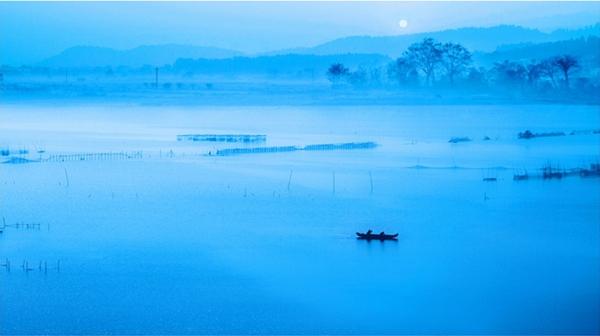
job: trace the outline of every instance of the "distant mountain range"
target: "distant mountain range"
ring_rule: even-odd
[[[108,66],[119,66],[138,67],[146,65],[157,66],[161,66],[171,64],[178,58],[204,58],[217,59],[228,58],[242,55],[242,53],[237,51],[219,48],[198,46],[171,44],[142,46],[127,50],[118,50],[109,48],[86,46],[78,46],[67,49],[57,55],[43,61],[38,65],[52,67],[85,67]]]
[[[519,48],[523,49],[532,44],[548,43],[592,36],[600,36],[600,23],[593,26],[572,30],[558,30],[548,33],[533,29],[506,25],[483,28],[463,28],[424,33],[390,36],[354,36],[337,39],[312,47],[281,50],[251,56],[255,57],[263,57],[283,55],[314,55],[318,56],[351,54],[370,55],[377,54],[393,58],[400,56],[410,45],[427,37],[431,37],[441,42],[451,42],[460,43],[472,51],[476,52],[481,60],[489,62],[490,58],[481,57],[482,53],[495,53],[501,55],[511,49]],[[162,45],[142,46],[127,50],[118,50],[110,48],[80,46],[67,49],[61,53],[45,60],[37,65],[52,67],[88,67],[117,66],[140,67],[145,65],[158,66],[172,64],[179,59],[226,59],[243,56],[242,52],[220,48],[186,45],[166,44]],[[257,64],[269,58],[258,59]]]
[[[425,38],[430,37],[442,42],[450,42],[459,43],[472,51],[491,52],[502,45],[524,43],[540,43],[571,39],[596,35],[600,35],[600,24],[575,30],[557,30],[550,33],[545,33],[538,30],[514,26],[505,25],[486,28],[464,28],[424,33],[390,36],[354,36],[337,39],[311,48],[298,48],[272,52],[267,54],[284,54],[288,53],[321,55],[351,53],[379,53],[395,58],[399,56],[413,43],[420,41]]]
[[[510,45],[505,45],[498,48],[493,52],[489,53],[475,52],[473,58],[475,63],[482,66],[489,66],[496,62],[501,62],[505,60],[519,61],[527,63],[532,60],[539,61],[553,56],[567,54],[577,57],[581,63],[590,63],[595,67],[600,66],[600,36],[589,36],[591,37],[564,40],[552,42],[540,43],[525,43]]]

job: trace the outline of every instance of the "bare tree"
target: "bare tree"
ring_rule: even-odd
[[[405,53],[407,60],[416,65],[425,75],[427,84],[430,85],[435,81],[435,70],[436,68],[442,60],[443,51],[440,43],[431,38],[426,38],[421,42],[412,44]]]
[[[539,79],[542,75],[542,73],[541,64],[533,60],[526,66],[526,73],[528,82],[531,86],[535,87]]]
[[[390,63],[387,70],[388,76],[391,80],[397,81],[399,84],[404,85],[409,84],[418,79],[418,74],[416,71],[415,65],[406,57],[401,57],[392,63]]]
[[[524,66],[519,63],[506,60],[500,63],[495,63],[494,68],[496,75],[498,80],[507,84],[522,84],[526,78],[527,71]]]
[[[539,63],[539,69],[540,75],[545,77],[549,79],[552,85],[552,86],[556,87],[556,74],[558,70],[557,66],[554,59],[553,58],[549,58]]]
[[[442,46],[442,64],[445,69],[451,84],[454,83],[455,76],[459,75],[464,72],[467,66],[470,65],[472,56],[470,52],[460,44],[447,43]]]
[[[569,89],[569,72],[575,68],[579,66],[579,64],[576,58],[572,56],[568,55],[564,55],[562,56],[556,57],[554,61],[556,65],[563,73],[565,85],[565,88]]]

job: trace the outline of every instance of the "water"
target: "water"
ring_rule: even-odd
[[[56,333],[163,333],[172,334],[201,333],[598,333],[600,320],[600,180],[571,177],[558,181],[533,180],[516,182],[511,179],[515,170],[534,172],[548,161],[568,169],[598,161],[600,135],[581,135],[518,141],[516,134],[527,129],[538,132],[598,129],[600,113],[596,106],[563,106],[547,105],[501,106],[208,107],[64,106],[56,108],[11,105],[0,108],[0,145],[14,147],[42,148],[49,153],[144,150],[144,159],[0,165],[0,214],[11,222],[41,223],[39,230],[8,227],[0,237],[0,258],[12,261],[11,271],[0,268],[0,331],[4,334]],[[373,150],[286,153],[213,157],[202,155],[218,145],[176,142],[177,133],[267,133],[267,145],[300,145],[354,141],[376,141],[380,146]],[[358,242],[352,235],[370,228],[400,233],[399,242]],[[446,142],[453,136],[469,136],[473,142],[456,144]],[[20,266],[26,260],[34,270],[25,273]],[[52,267],[45,272],[38,269],[40,260]],[[498,178],[498,182],[482,182],[488,175]]]

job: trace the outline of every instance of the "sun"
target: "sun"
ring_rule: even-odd
[[[408,21],[405,19],[401,19],[398,23],[399,27],[402,29],[407,28],[408,26]]]

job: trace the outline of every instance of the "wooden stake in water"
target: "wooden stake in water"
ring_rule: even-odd
[[[335,170],[332,175],[332,191],[334,195],[336,190],[335,177]]]
[[[66,186],[69,187],[69,179],[68,174],[66,168],[64,168],[65,178],[66,182]]]
[[[5,259],[5,263],[1,265],[0,266],[5,267],[8,272],[10,272],[10,262],[6,257]]]
[[[293,171],[294,170],[290,170],[290,171],[287,187],[288,192],[290,189],[291,182]]]

